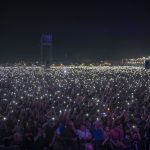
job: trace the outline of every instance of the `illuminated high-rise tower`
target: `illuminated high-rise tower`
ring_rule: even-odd
[[[41,37],[41,64],[43,64],[47,66],[51,64],[52,64],[53,60],[52,44],[52,34],[43,34]]]

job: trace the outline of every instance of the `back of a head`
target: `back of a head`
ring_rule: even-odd
[[[85,150],[94,150],[93,145],[89,143],[90,144],[86,144],[85,146]]]

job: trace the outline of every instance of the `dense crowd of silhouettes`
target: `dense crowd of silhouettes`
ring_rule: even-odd
[[[8,67],[0,67],[0,149],[31,150],[150,150],[150,71],[140,67],[89,67],[55,67],[47,69],[40,67],[28,67],[24,66]]]

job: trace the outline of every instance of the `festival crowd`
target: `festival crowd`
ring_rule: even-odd
[[[123,66],[109,67],[53,67],[48,69],[41,67],[28,67],[24,66],[8,67],[1,67],[0,68],[0,150],[54,150],[150,150],[150,71],[140,67],[127,67]]]

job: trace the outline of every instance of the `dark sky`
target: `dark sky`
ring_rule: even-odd
[[[60,0],[41,0],[19,1],[11,0],[13,1],[3,0],[0,5],[0,62],[8,62],[22,60],[38,60],[40,56],[40,37],[42,33],[51,32],[53,35],[53,50],[58,59],[62,59],[67,52],[69,58],[79,57],[82,58],[90,58],[95,60],[100,59],[117,59],[127,57],[137,57],[150,55],[150,18],[149,5],[143,1],[121,0],[116,1],[110,0],[101,1],[101,0],[93,1],[95,0],[87,1],[77,0],[75,1],[71,0],[66,1]]]

